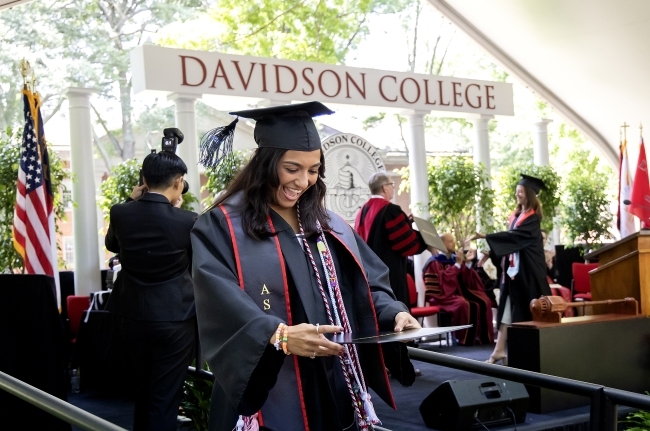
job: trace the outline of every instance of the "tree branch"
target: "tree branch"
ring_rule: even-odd
[[[60,97],[58,102],[56,106],[53,109],[43,120],[43,124],[46,124],[60,109],[64,100],[64,97]]]
[[[100,124],[115,147],[118,151],[120,155],[121,157],[123,153],[123,151],[118,141],[115,137],[109,130],[105,122],[97,110],[91,102],[91,106],[97,117]]]
[[[454,29],[454,31],[448,42],[442,57],[441,60],[441,61],[436,72],[436,75],[439,75],[443,66],[445,57],[446,57],[448,50],[452,40],[453,40],[453,35],[454,37],[456,31]]]
[[[288,9],[282,12],[277,15],[267,23],[255,30],[247,34],[240,37],[237,37],[227,42],[225,42],[221,45],[229,45],[246,38],[254,35],[262,31],[268,27],[280,18],[285,15],[289,13],[300,6],[301,6],[308,0],[301,0],[300,2]]]
[[[360,22],[357,28],[346,44],[344,52],[347,53],[350,48],[351,45],[365,23],[367,18],[367,13]]]

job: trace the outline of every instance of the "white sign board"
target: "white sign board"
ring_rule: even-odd
[[[374,172],[385,171],[385,166],[376,148],[363,138],[353,134],[340,133],[329,137],[322,141],[322,148],[325,160],[325,181],[327,188],[326,207],[340,215],[353,226],[358,211],[371,196],[368,186],[368,179]]]
[[[420,74],[378,70],[296,61],[167,48],[144,44],[131,51],[132,82],[135,93],[146,91],[203,95],[205,94],[246,97],[288,102],[317,100],[327,103],[374,106],[421,111],[452,112],[466,114],[501,115],[514,116],[512,84],[505,83]]]

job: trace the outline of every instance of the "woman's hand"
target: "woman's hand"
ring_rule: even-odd
[[[400,332],[406,329],[421,329],[421,326],[417,320],[410,314],[406,312],[399,312],[395,317],[395,321],[394,332]]]
[[[478,239],[482,239],[486,238],[486,234],[477,232],[466,240],[466,241],[470,241]]]
[[[287,351],[293,354],[306,357],[319,356],[337,356],[342,352],[343,346],[327,339],[323,334],[343,332],[343,328],[330,325],[321,325],[317,326],[305,323],[288,327]],[[271,339],[275,341],[275,334]]]

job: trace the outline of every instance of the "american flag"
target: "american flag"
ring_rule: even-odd
[[[49,161],[40,109],[40,96],[26,89],[23,92],[25,125],[23,135],[18,173],[17,189],[13,231],[14,246],[23,259],[26,274],[44,274],[54,277],[57,287],[57,301],[60,309],[60,296],[58,278],[56,243],[53,208],[53,194],[50,180]]]

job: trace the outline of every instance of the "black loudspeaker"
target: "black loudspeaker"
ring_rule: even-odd
[[[484,428],[481,424],[488,425],[511,423],[520,423],[525,421],[529,397],[523,384],[499,379],[482,378],[473,380],[461,381],[452,380],[444,382],[437,387],[420,405],[420,412],[427,427],[443,431],[455,431],[468,430],[474,428]]]

